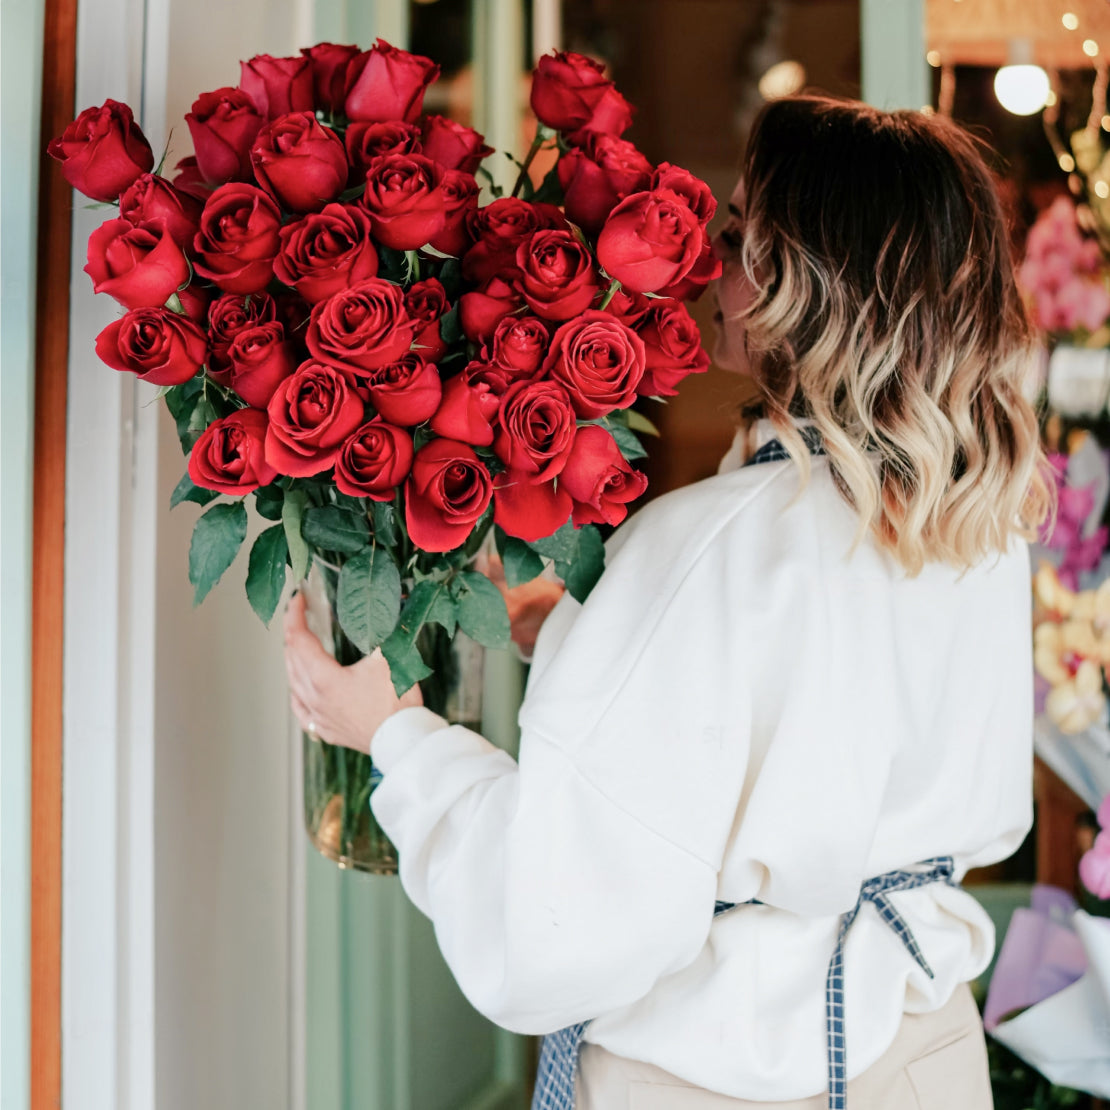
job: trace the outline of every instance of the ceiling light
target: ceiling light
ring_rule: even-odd
[[[758,91],[765,100],[772,100],[791,95],[799,91],[805,85],[806,73],[804,68],[798,61],[788,60],[773,65],[763,74],[758,83]]]
[[[1086,55],[1093,58],[1098,56],[1099,52],[1098,44],[1093,39],[1088,39],[1083,42],[1083,50]]]
[[[1062,16],[1062,22],[1064,27],[1069,30],[1075,30],[1078,28],[1079,22],[1078,16],[1072,12],[1065,12]]]
[[[1008,65],[998,70],[994,82],[995,93],[1002,106],[1015,115],[1026,116],[1034,114],[1046,105],[1051,90],[1048,75],[1041,67],[1033,65]]]

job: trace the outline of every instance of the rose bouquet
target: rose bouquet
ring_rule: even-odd
[[[508,644],[509,622],[501,593],[474,561],[492,531],[509,587],[525,582],[552,564],[572,595],[583,600],[604,567],[600,525],[617,525],[647,484],[632,464],[645,454],[637,434],[655,431],[631,406],[640,398],[671,396],[682,377],[708,368],[697,329],[685,306],[719,272],[705,228],[716,207],[707,185],[679,167],[652,164],[622,135],[633,111],[597,63],[573,53],[544,57],[532,77],[531,104],[540,125],[509,196],[480,165],[492,152],[477,131],[421,110],[436,64],[379,41],[370,51],[325,42],[286,59],[260,55],[242,64],[239,84],[199,95],[186,119],[195,149],[167,179],[128,106],[112,101],[85,111],[48,148],[75,189],[119,211],[90,236],[86,273],[127,311],[96,338],[101,361],[161,388],[189,463],[170,501],[204,505],[192,536],[188,570],[198,604],[229,568],[247,535],[247,498],[268,522],[251,546],[245,591],[264,622],[274,614],[289,570],[299,582],[314,561],[328,579],[336,613],[335,652],[345,663],[380,646],[398,691],[445,677],[447,647],[463,634],[488,647]],[[373,781],[366,757],[344,751],[325,776],[343,802],[340,842],[349,847]],[[557,150],[556,166],[537,185],[528,170],[543,147]]]

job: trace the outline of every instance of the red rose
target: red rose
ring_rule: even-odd
[[[439,406],[442,394],[442,384],[437,368],[415,351],[409,351],[396,361],[372,372],[367,380],[371,403],[386,421],[401,426],[414,426],[428,420]]]
[[[212,298],[212,293],[209,288],[195,281],[182,288],[178,289],[177,294],[185,315],[198,324],[203,328],[207,321],[208,311]]]
[[[544,368],[545,374],[564,386],[578,415],[585,420],[597,419],[618,408],[627,407],[634,400],[646,367],[646,354],[643,341],[628,327],[604,311],[591,310],[562,326],[555,334]]]
[[[448,352],[448,345],[443,341],[440,331],[440,321],[449,310],[444,288],[437,279],[432,278],[412,285],[404,296],[405,309],[418,328],[415,340],[415,347],[424,358],[434,364]]]
[[[308,477],[329,469],[343,443],[363,421],[365,407],[341,371],[332,366],[309,360],[300,365],[292,376],[284,380],[273,395],[267,407],[270,423],[266,435],[265,458],[280,473],[294,477]]]
[[[176,173],[172,181],[173,186],[178,192],[199,200],[203,205],[212,191],[212,186],[208,183],[200,172],[196,157],[190,156],[179,161],[176,165]]]
[[[444,225],[429,242],[435,250],[453,257],[461,257],[469,246],[471,241],[468,231],[469,215],[477,209],[479,188],[473,176],[457,170],[446,170],[443,177],[442,188]]]
[[[420,155],[383,155],[373,161],[367,170],[366,189],[361,202],[368,212],[376,238],[384,245],[399,250],[415,250],[429,243],[445,226],[443,178],[445,171],[430,159]]]
[[[265,409],[280,384],[294,372],[296,363],[293,346],[286,338],[283,326],[276,321],[258,325],[240,332],[230,346],[227,356],[230,366],[228,377],[230,388],[253,408]]]
[[[722,274],[722,261],[714,254],[709,234],[703,229],[701,249],[692,269],[676,282],[660,290],[661,296],[682,300],[697,300],[711,282],[717,279]]]
[[[244,409],[211,423],[193,447],[188,460],[188,473],[191,480],[197,486],[233,495],[243,495],[268,484],[277,476],[277,471],[266,461],[264,449],[268,425],[267,414],[254,409]]]
[[[463,259],[463,275],[466,281],[475,285],[485,284],[496,275],[516,268],[516,255],[518,247],[537,230],[567,228],[567,222],[560,210],[552,205],[531,203],[515,198],[501,198],[473,211],[468,216],[469,232],[476,242]]]
[[[394,48],[379,38],[374,48],[350,63],[349,72],[354,79],[345,101],[345,113],[350,120],[378,122],[398,120],[413,124],[420,115],[426,89],[439,75],[440,67],[429,59]]]
[[[349,124],[345,133],[345,143],[351,168],[350,182],[354,185],[365,182],[366,171],[375,158],[388,154],[404,154],[421,153],[420,132],[418,126],[400,121],[391,121],[378,123],[356,122]]]
[[[507,534],[530,542],[552,535],[566,523],[572,512],[573,501],[556,479],[536,481],[523,471],[506,470],[494,479],[494,522]]]
[[[572,51],[541,56],[534,72],[530,98],[531,108],[540,122],[557,131],[572,132],[586,124],[612,82],[605,75],[603,64]]]
[[[594,236],[599,232],[609,214],[618,203],[630,194],[648,188],[653,166],[631,142],[604,134],[591,134],[584,147],[571,149],[558,161],[558,175],[565,194],[565,207],[568,219]]]
[[[499,368],[480,362],[472,362],[462,372],[444,383],[442,400],[430,423],[432,429],[437,435],[477,446],[488,447],[494,443],[494,422],[500,407],[500,398],[511,382],[509,375]]]
[[[335,460],[335,483],[339,492],[356,497],[366,496],[375,501],[391,501],[397,488],[409,474],[414,456],[414,446],[408,432],[375,418],[361,427],[346,441]]]
[[[378,256],[371,240],[370,221],[361,208],[332,203],[298,221],[285,225],[279,232],[281,248],[274,262],[274,272],[280,281],[295,288],[300,295],[312,305],[345,289],[374,277],[378,271]]]
[[[379,278],[373,278],[342,291],[314,306],[305,337],[308,348],[315,358],[342,368],[360,377],[398,360],[411,346],[416,327],[405,310],[402,292],[398,286]]]
[[[637,323],[653,304],[653,300],[639,293],[632,292],[622,288],[618,288],[605,310],[612,315],[635,330]]]
[[[641,396],[674,396],[677,384],[688,375],[708,371],[709,357],[701,348],[701,338],[697,325],[686,309],[678,302],[662,300],[656,302],[641,319],[635,329],[644,343],[646,355],[646,371],[637,389]]]
[[[179,385],[191,379],[200,371],[207,353],[207,340],[201,328],[186,317],[164,308],[140,308],[131,311],[102,330],[96,340],[96,352],[101,361],[115,369],[134,373],[142,380],[158,386]]]
[[[572,519],[576,528],[588,523],[618,524],[627,516],[627,504],[642,494],[648,485],[646,476],[630,467],[609,432],[596,425],[587,425],[578,429],[573,446],[559,478],[559,485],[574,501]]]
[[[551,344],[551,333],[546,323],[537,317],[529,316],[524,317],[508,316],[498,323],[483,357],[506,370],[514,378],[529,377],[537,373],[545,360]]]
[[[298,213],[318,211],[341,194],[347,181],[348,165],[344,144],[335,132],[321,125],[310,111],[278,117],[260,131],[251,150],[251,161],[257,181],[285,209]]]
[[[308,48],[301,48],[301,53],[310,59],[313,77],[313,97],[315,106],[331,114],[341,114],[344,108],[350,63],[361,53],[357,45],[340,45],[329,43],[320,43]]]
[[[492,481],[488,470],[468,444],[437,438],[416,452],[410,476],[406,484],[406,522],[410,538],[417,547],[427,552],[445,552],[460,546],[471,532],[474,524],[488,508],[492,495]]]
[[[311,316],[311,308],[303,298],[292,290],[282,290],[275,294],[274,299],[276,310],[276,317],[284,326],[287,334],[293,336],[300,336],[308,324]]]
[[[422,129],[422,152],[447,169],[459,170],[465,173],[474,174],[483,159],[495,151],[485,144],[484,137],[478,132],[443,116],[435,115],[424,118]]]
[[[275,58],[269,55],[259,55],[241,64],[240,88],[251,98],[260,114],[267,120],[294,113],[313,111],[314,78],[312,61],[308,56]]]
[[[249,95],[241,89],[225,87],[201,95],[192,105],[192,110],[185,117],[193,141],[197,170],[206,182],[217,185],[236,180],[251,180],[250,149],[265,120]]]
[[[630,290],[642,293],[653,293],[673,284],[687,275],[697,262],[704,237],[701,224],[682,196],[668,189],[632,194],[613,210],[599,236],[597,248],[598,260],[608,274]]]
[[[147,221],[137,226],[124,219],[113,219],[104,223],[89,236],[86,270],[93,282],[94,291],[107,293],[129,309],[160,306],[189,279],[188,263],[180,248],[169,234],[164,220]]]
[[[519,284],[524,300],[535,313],[545,319],[556,321],[569,320],[586,310],[598,292],[598,277],[590,251],[570,231],[545,230],[534,233],[518,247],[516,259],[520,274]]]
[[[518,381],[509,386],[501,398],[497,434],[493,447],[508,469],[528,475],[532,481],[545,481],[558,475],[566,462],[575,438],[576,415],[567,391],[555,381]]]
[[[91,199],[111,203],[142,174],[150,171],[154,164],[153,152],[141,129],[135,124],[132,111],[128,105],[109,99],[99,108],[87,108],[59,136],[51,140],[47,148],[48,154],[60,162],[63,176],[71,186]]]
[[[136,225],[152,219],[164,219],[167,231],[173,240],[184,249],[191,244],[196,232],[203,206],[201,202],[180,192],[164,178],[151,174],[142,174],[120,196],[120,216]]]
[[[266,293],[247,296],[241,294],[225,293],[213,301],[208,310],[208,338],[210,346],[208,365],[209,375],[224,385],[229,385],[225,375],[230,369],[229,351],[232,343],[239,334],[258,325],[271,322],[276,319],[275,301]]]
[[[229,183],[215,190],[205,205],[194,244],[196,273],[214,282],[225,292],[254,294],[263,291],[273,275],[273,261],[280,247],[279,232],[281,221],[279,209],[266,193],[256,187],[239,183]]]
[[[524,306],[517,287],[498,276],[491,279],[483,288],[465,293],[459,298],[459,319],[463,332],[470,341],[479,344],[487,342],[502,319]]]
[[[663,162],[655,169],[651,183],[651,190],[668,189],[684,197],[688,205],[704,226],[711,220],[717,210],[717,203],[708,185],[685,169]]]
[[[633,110],[630,104],[614,86],[610,86],[604,92],[590,116],[582,126],[567,136],[568,141],[575,144],[584,144],[592,134],[604,134],[618,136],[628,129],[632,124]]]

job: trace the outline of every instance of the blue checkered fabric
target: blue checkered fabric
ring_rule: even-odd
[[[778,439],[772,439],[756,451],[747,461],[744,465],[749,466],[788,460],[792,458]],[[822,455],[826,453],[816,428],[809,426],[800,428],[802,437],[811,455]]]

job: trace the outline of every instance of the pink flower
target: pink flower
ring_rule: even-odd
[[[1110,794],[1107,794],[1100,806],[1097,815],[1097,820],[1100,827],[1104,830],[1110,831]]]
[[[1097,836],[1093,846],[1081,859],[1079,865],[1079,876],[1085,888],[1098,899],[1110,899],[1110,831],[1103,831]]]

